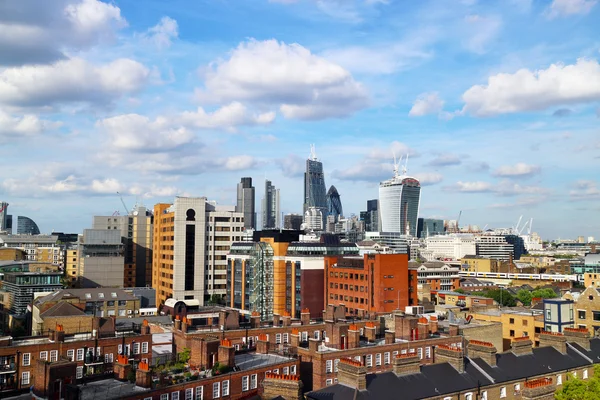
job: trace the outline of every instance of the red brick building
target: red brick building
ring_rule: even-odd
[[[358,316],[386,313],[399,309],[403,311],[406,306],[418,305],[417,288],[417,271],[408,268],[408,254],[368,254],[363,257],[345,256],[325,257],[325,299],[327,304],[340,305],[345,305],[349,315]]]

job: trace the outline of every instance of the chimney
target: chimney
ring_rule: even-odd
[[[261,320],[261,315],[259,312],[255,311],[253,311],[250,318],[250,322],[251,328],[260,328]]]
[[[309,338],[309,350],[311,353],[318,352],[318,349],[321,343],[321,341],[317,339],[311,338]]]
[[[282,316],[283,324],[284,327],[287,327],[291,325],[291,315],[289,311],[285,311]]]
[[[553,347],[562,354],[566,354],[567,352],[566,341],[566,337],[562,333],[546,331],[540,331],[540,347],[551,346]]]
[[[480,341],[476,340],[470,340],[467,349],[467,353],[470,358],[480,358],[490,366],[496,366],[496,357],[497,351],[493,344],[489,342]]]
[[[429,321],[424,317],[420,317],[418,321],[418,328],[417,326],[418,332],[418,336],[416,339],[422,340],[428,338],[429,328]]]
[[[281,317],[279,314],[275,314],[274,312],[273,317],[273,325],[274,327],[278,327],[280,325]]]
[[[132,367],[132,366],[129,362],[128,357],[124,355],[117,355],[116,361],[113,366],[113,370],[114,372],[115,378],[122,381],[126,380]]]
[[[369,321],[365,323],[365,335],[368,341],[373,343],[376,339],[376,326],[374,322],[370,321]]]
[[[304,308],[301,312],[301,325],[309,325],[310,323],[310,311],[308,308]]]
[[[399,354],[394,358],[393,371],[397,376],[401,376],[406,375],[415,374],[420,372],[420,361],[418,355],[415,353],[410,353],[406,354]]]
[[[433,334],[437,333],[438,331],[438,320],[437,316],[430,316],[429,321],[429,331]]]
[[[267,334],[262,333],[258,335],[258,340],[256,344],[256,353],[261,354],[268,354],[270,349],[270,345],[269,340]]]
[[[299,347],[300,341],[300,336],[298,328],[292,328],[292,330],[290,336],[290,346],[293,347]]]
[[[189,321],[184,315],[182,322],[181,323],[181,329],[183,333],[187,333],[188,329],[188,325]]]
[[[458,336],[459,334],[459,325],[457,324],[449,324],[449,336]]]
[[[435,349],[435,357],[436,363],[442,363],[447,362],[453,366],[459,373],[464,373],[464,365],[463,352],[461,348],[444,345],[438,345]]]
[[[332,320],[325,320],[325,336],[329,341],[329,343],[334,344],[333,339],[334,341],[334,321]]]
[[[334,313],[335,315],[335,306],[331,304],[328,304],[325,311],[325,320],[332,320],[332,322],[335,318]]]
[[[146,335],[150,334],[150,330],[149,323],[147,319],[144,319],[141,326],[140,331],[141,335]]]
[[[353,349],[359,347],[360,339],[360,328],[355,324],[351,324],[348,329],[348,344],[347,348],[349,349]]]
[[[365,366],[363,366],[361,362],[347,358],[342,358],[338,364],[338,371],[337,375],[339,383],[360,390],[366,390],[366,378],[367,370]]]
[[[54,334],[54,341],[57,342],[64,342],[65,338],[65,334],[64,329],[62,324],[57,324],[56,327]]]
[[[553,382],[553,379],[549,377],[540,378],[526,381],[523,386],[522,395],[522,399],[529,400],[554,399],[554,394],[556,387]]]
[[[411,316],[406,316],[399,314],[394,314],[395,326],[395,337],[399,339],[406,340],[413,340],[417,329],[418,318]]]
[[[286,400],[302,400],[303,396],[302,391],[303,385],[298,375],[281,375],[268,372],[265,374],[265,378],[262,383],[263,391],[263,398],[266,399],[282,398]]]
[[[590,338],[591,336],[589,330],[585,328],[563,328],[563,333],[565,337],[567,342],[572,342],[577,344],[586,350],[590,351]]]
[[[395,335],[394,331],[388,331],[385,331],[385,344],[391,344],[395,343]]]
[[[532,342],[527,335],[524,337],[516,338],[512,340],[511,346],[511,350],[514,355],[518,356],[532,354]]]
[[[235,364],[235,349],[231,341],[232,340],[226,339],[221,340],[220,345],[218,351],[218,360],[220,365],[225,365],[232,368]]]
[[[149,366],[148,362],[141,361],[138,365],[136,372],[136,385],[143,388],[152,388],[152,373]]]
[[[175,318],[174,325],[174,330],[177,331],[181,330],[181,320],[179,315],[178,314]]]

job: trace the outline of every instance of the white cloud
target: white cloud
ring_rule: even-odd
[[[0,2],[0,38],[0,65],[14,65],[49,63],[66,57],[67,50],[79,50],[88,48],[97,43],[112,39],[117,31],[127,25],[117,6],[96,0],[24,0],[22,1],[8,1]]]
[[[594,0],[553,0],[552,4],[549,7],[546,11],[546,16],[550,19],[562,16],[568,16],[580,14],[588,14],[598,1]]]
[[[501,177],[524,177],[533,175],[539,173],[542,169],[536,165],[532,165],[524,163],[518,163],[514,165],[510,165],[502,166],[497,169],[493,172],[493,175]]]
[[[161,18],[160,22],[156,25],[148,29],[147,33],[143,37],[147,40],[151,41],[157,48],[162,49],[170,47],[172,43],[172,41],[178,37],[178,25],[177,21],[167,16]]]
[[[202,129],[221,128],[235,131],[235,127],[245,125],[267,125],[273,122],[275,118],[275,112],[268,112],[256,115],[251,115],[246,106],[238,102],[233,102],[218,109],[212,113],[207,113],[204,109],[200,107],[194,112],[186,112],[182,113],[180,119],[182,124]]]
[[[486,48],[491,41],[496,37],[502,25],[502,19],[498,16],[484,16],[475,14],[466,16],[464,20],[465,38],[463,42],[466,48],[470,51],[475,53],[482,54],[486,52]]]
[[[118,59],[107,64],[96,66],[80,58],[73,58],[68,60],[59,61],[51,65],[39,65],[8,68],[0,73],[0,103],[16,106],[51,106],[58,103],[73,102],[87,102],[91,103],[108,102],[125,94],[134,92],[142,88],[146,82],[150,71],[141,64],[130,59]]]
[[[549,190],[545,188],[537,186],[527,186],[521,185],[504,180],[496,184],[482,181],[464,182],[459,180],[456,184],[444,187],[445,190],[451,192],[474,193],[494,193],[500,196],[540,195],[549,193]]]
[[[513,74],[502,73],[489,77],[487,85],[476,85],[467,90],[462,96],[465,103],[462,111],[478,116],[491,116],[501,114],[543,110],[551,107],[570,104],[593,102],[600,100],[600,66],[596,60],[590,60],[581,58],[573,65],[553,64],[545,70],[531,71],[527,69],[522,69]]]
[[[415,176],[419,181],[421,185],[422,186],[428,186],[433,185],[439,183],[443,180],[443,176],[441,174],[432,172],[425,172],[421,173],[417,173]]]
[[[0,110],[0,137],[11,137],[32,136],[48,130],[52,130],[60,127],[63,123],[39,119],[37,116],[31,114],[27,114],[20,117],[13,116]]]
[[[439,113],[443,110],[444,101],[440,98],[438,93],[433,92],[431,93],[424,93],[418,96],[409,112],[408,116],[424,116],[430,114],[434,114]]]
[[[600,199],[600,188],[598,188],[597,182],[589,180],[579,180],[574,184],[574,188],[569,193],[570,197],[574,200],[595,200]]]
[[[117,180],[112,178],[107,178],[102,180],[95,179],[92,181],[91,188],[92,191],[97,193],[114,194],[117,192],[120,192],[124,190],[124,186]]]
[[[376,160],[387,160],[391,162],[393,160],[394,156],[398,159],[407,155],[410,157],[418,156],[417,152],[404,143],[397,141],[392,141],[389,146],[384,148],[382,147],[376,146],[370,149],[367,154],[365,158]]]
[[[458,181],[455,185],[447,188],[448,190],[461,192],[472,193],[476,193],[489,192],[492,190],[492,186],[490,183],[481,181],[469,182]]]
[[[248,155],[241,155],[235,156],[228,157],[224,159],[219,162],[226,170],[235,171],[248,169],[256,167],[260,162],[253,157]]]
[[[461,157],[455,154],[445,153],[447,154],[439,154],[431,161],[427,164],[434,166],[449,166],[458,165],[462,163]]]
[[[368,96],[363,86],[354,80],[349,72],[338,65],[313,54],[309,50],[298,44],[289,45],[275,40],[259,41],[251,40],[241,44],[232,51],[229,60],[216,62],[205,75],[205,89],[195,91],[199,101],[222,103],[232,101],[253,102],[260,105],[277,105],[284,116],[288,118],[312,120],[347,116],[367,106]]]
[[[305,173],[306,160],[302,158],[295,154],[290,154],[284,158],[280,158],[275,161],[276,163],[281,169],[284,176],[290,178],[295,178],[300,177]]]

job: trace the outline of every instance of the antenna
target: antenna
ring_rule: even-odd
[[[314,161],[317,161],[316,149],[314,144],[311,144],[310,146],[311,150],[310,159]]]

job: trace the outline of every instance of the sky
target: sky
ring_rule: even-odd
[[[598,0],[143,0],[18,0],[0,2],[0,199],[9,203],[9,214],[32,217],[43,231],[79,232],[91,226],[93,215],[124,214],[118,191],[127,205],[172,202],[175,196],[205,196],[226,206],[235,204],[237,182],[244,176],[253,177],[259,209],[266,177],[281,191],[281,212],[302,212],[303,174],[312,143],[324,167],[326,185],[338,188],[346,216],[366,210],[366,201],[378,197],[378,183],[393,176],[393,157],[407,159],[408,174],[422,181],[420,217],[455,219],[462,210],[460,225],[512,227],[522,215],[544,239],[600,236],[600,11]]]

